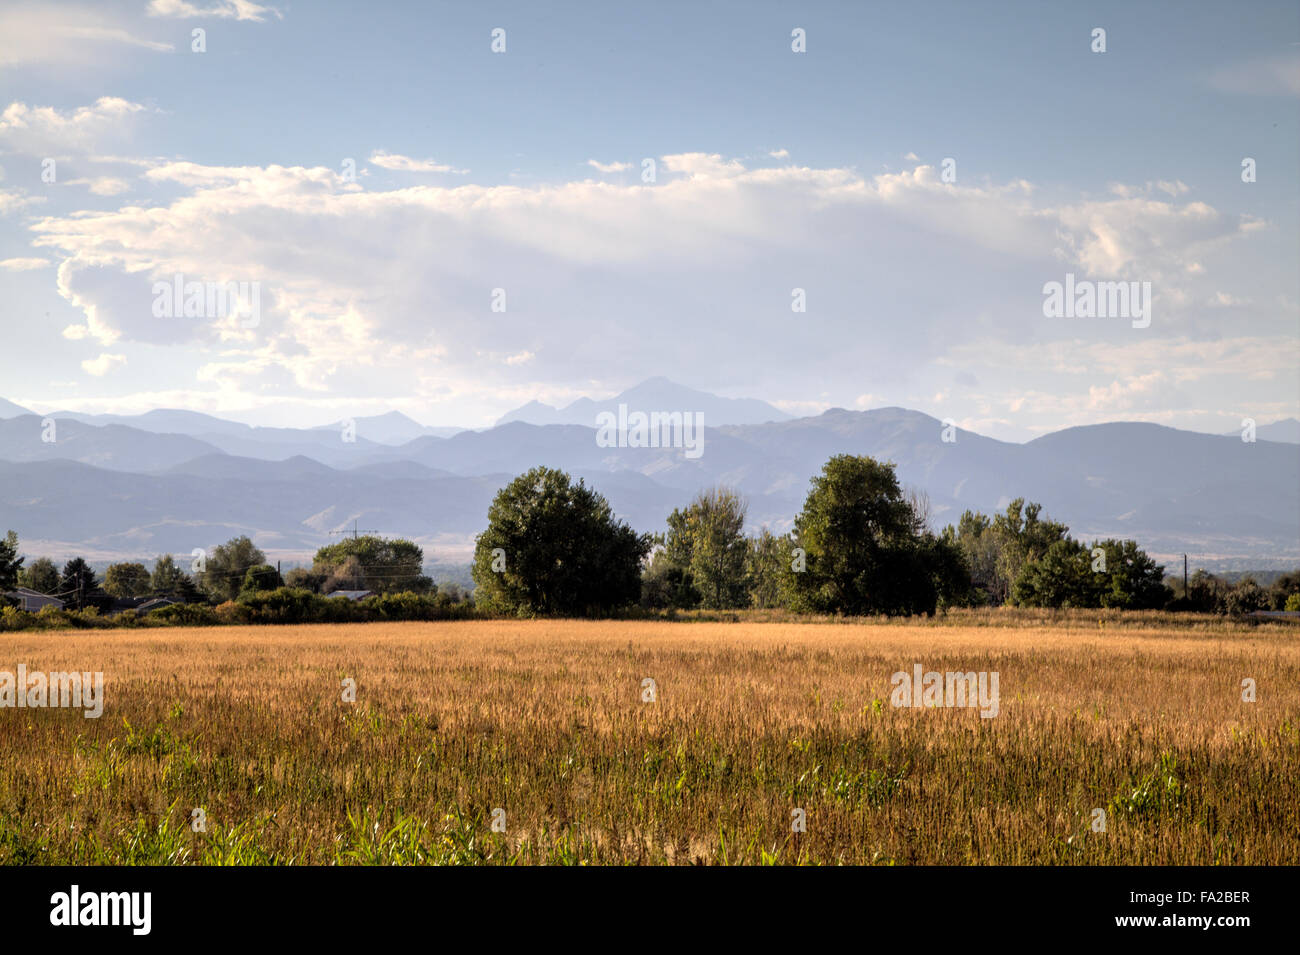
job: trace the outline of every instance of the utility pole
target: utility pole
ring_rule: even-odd
[[[355,541],[358,537],[359,531],[357,527],[357,520],[354,519],[354,526],[351,533]],[[334,531],[328,532],[332,535],[340,534],[346,536],[349,532],[346,528],[340,531]],[[376,534],[381,533],[377,530],[371,529],[367,529],[366,534]]]
[[[1188,558],[1186,554],[1183,554],[1184,568],[1184,592],[1183,597],[1187,599],[1188,593]]]

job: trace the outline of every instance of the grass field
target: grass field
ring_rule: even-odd
[[[0,863],[405,863],[1300,864],[1300,629],[1095,614],[973,615],[929,623],[795,623],[502,621],[5,634],[0,637],[0,669],[104,671],[106,704],[98,720],[69,709],[0,709]],[[970,708],[892,707],[890,675],[919,663],[927,670],[997,671],[1000,712],[991,719]],[[1244,678],[1256,680],[1258,701],[1242,702]],[[806,812],[806,832],[792,832],[793,809]],[[356,680],[356,703],[343,701],[343,680]],[[645,678],[656,681],[656,702],[642,702]],[[1105,811],[1106,832],[1090,830],[1096,808]],[[496,808],[504,809],[505,833],[490,828]],[[202,808],[205,832],[190,824]]]

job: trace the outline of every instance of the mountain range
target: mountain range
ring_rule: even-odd
[[[896,463],[902,484],[927,492],[936,526],[954,521],[967,508],[991,513],[1019,495],[1042,503],[1047,514],[1070,525],[1075,537],[1132,537],[1155,555],[1188,553],[1203,564],[1236,558],[1282,566],[1300,561],[1300,444],[1269,439],[1296,430],[1286,422],[1258,427],[1256,442],[1125,421],[1069,428],[1018,445],[953,428],[928,415],[902,408],[844,411],[794,418],[761,401],[721,398],[655,378],[606,402],[580,400],[560,409],[530,402],[487,430],[429,429],[396,412],[318,428],[261,428],[189,411],[159,410],[140,415],[34,414],[0,399],[0,529],[16,529],[27,553],[95,558],[147,558],[166,551],[183,554],[247,533],[271,556],[304,557],[346,528],[405,536],[423,545],[429,558],[465,558],[496,491],[517,474],[539,464],[562,468],[604,493],[618,514],[641,531],[662,531],[668,514],[703,488],[724,483],[741,491],[749,501],[749,525],[788,530],[814,475],[834,453],[867,454]],[[681,448],[604,447],[596,440],[595,415],[624,403],[634,410],[704,412],[704,453],[689,458]]]

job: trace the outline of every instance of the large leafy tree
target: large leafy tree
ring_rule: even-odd
[[[1043,508],[1039,503],[1025,503],[1024,498],[1017,498],[1009,504],[1005,512],[994,517],[991,529],[997,544],[996,570],[994,584],[1003,601],[1011,597],[1011,590],[1025,565],[1044,556],[1052,545],[1066,539],[1069,530],[1066,525],[1040,516]]]
[[[934,613],[941,595],[932,553],[942,544],[924,530],[924,521],[901,490],[893,466],[864,456],[840,455],[831,458],[816,478],[795,525],[795,544],[804,551],[805,569],[792,575],[793,605],[795,609],[856,615],[881,613],[892,614]],[[945,559],[955,558],[955,548],[944,552]]]
[[[21,571],[19,577],[19,585],[23,586],[42,594],[53,595],[59,590],[60,573],[53,561],[46,557],[42,557],[35,560]]]
[[[366,589],[381,593],[408,591],[426,593],[432,588],[432,580],[423,574],[423,550],[409,540],[369,535],[359,535],[354,537],[346,537],[335,543],[319,549],[314,558],[313,571],[327,578],[334,575],[351,580],[351,585],[342,589]]]
[[[1091,559],[1088,549],[1080,542],[1068,538],[1053,542],[1042,556],[1023,565],[1012,587],[1011,598],[1016,605],[1032,607],[1093,607],[1099,604],[1099,583],[1091,569]]]
[[[226,544],[218,545],[206,559],[206,566],[201,576],[202,588],[219,600],[232,600],[237,596],[249,568],[267,563],[265,554],[245,535],[230,540]]]
[[[627,524],[616,519],[607,501],[580,480],[574,485],[563,471],[540,467],[519,476],[497,494],[488,512],[488,528],[477,538],[473,570],[476,603],[490,610],[526,615],[591,615],[605,613],[637,601],[641,591],[640,567],[651,546],[650,536],[637,534]]]
[[[190,576],[179,568],[171,554],[166,554],[157,558],[151,578],[151,591],[156,594],[165,595],[188,603],[201,601],[202,596]]]
[[[1170,589],[1163,582],[1164,568],[1138,547],[1135,541],[1107,539],[1092,545],[1090,568],[1099,564],[1098,556],[1104,557],[1104,569],[1099,568],[1091,571],[1098,576],[1100,606],[1128,609],[1155,609],[1164,606],[1172,596]]]
[[[152,588],[152,576],[144,564],[133,562],[123,562],[110,565],[105,572],[103,588],[109,595],[116,597],[131,597],[144,595],[150,593]]]
[[[9,530],[3,539],[0,539],[0,591],[9,591],[18,584],[18,579],[24,559],[18,555],[19,543],[17,535],[13,530]]]
[[[725,487],[700,492],[686,509],[675,509],[668,519],[669,529],[665,552],[667,559],[686,571],[703,607],[711,609],[744,607],[748,601],[745,575],[749,546],[743,534],[747,504],[737,492]]]

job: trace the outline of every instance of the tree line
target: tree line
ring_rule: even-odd
[[[455,583],[437,584],[423,572],[423,551],[409,540],[368,535],[349,536],[317,550],[311,565],[281,573],[246,535],[219,545],[185,572],[170,553],[158,558],[152,571],[136,561],[111,564],[100,581],[84,559],[76,556],[60,569],[46,557],[24,566],[13,530],[0,543],[0,592],[21,586],[62,599],[71,609],[107,611],[118,597],[165,596],[185,605],[207,605],[215,620],[368,619],[365,614],[430,619],[455,610],[517,615],[602,616],[638,607],[648,611],[684,610],[783,609],[796,613],[860,615],[924,615],[954,607],[997,606],[1195,610],[1228,613],[1300,608],[1300,571],[1282,575],[1266,590],[1249,577],[1233,585],[1199,570],[1186,587],[1165,584],[1163,568],[1130,540],[1079,541],[1035,504],[1018,498],[992,517],[970,510],[936,534],[926,497],[901,487],[893,465],[864,456],[837,455],[822,467],[788,533],[745,536],[747,502],[736,490],[720,486],[702,491],[685,507],[672,510],[664,533],[638,533],[617,517],[605,497],[562,471],[539,466],[514,479],[495,496],[473,553],[473,597]],[[373,592],[370,603],[346,613],[324,596],[339,590]],[[164,617],[206,623],[203,611],[165,608]]]

